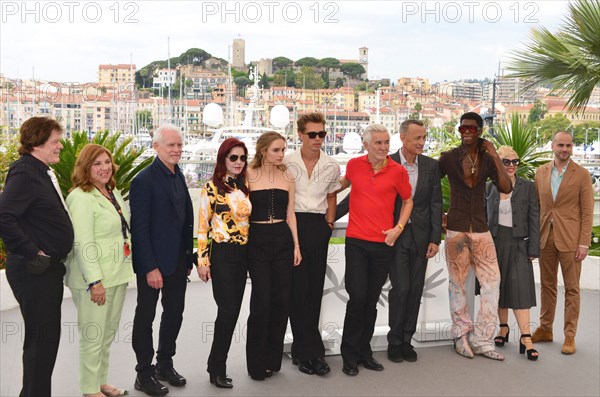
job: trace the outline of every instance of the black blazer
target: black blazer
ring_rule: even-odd
[[[428,244],[432,242],[439,245],[441,240],[442,202],[441,182],[438,165],[438,161],[423,155],[418,155],[418,179],[413,198],[413,207],[410,218],[412,226],[413,235],[420,253],[425,255]],[[398,221],[402,205],[401,197],[397,196],[394,212],[394,222]],[[401,163],[399,151],[389,157],[399,164]],[[397,241],[402,241],[404,234],[401,234]]]
[[[427,245],[432,242],[440,245],[441,237],[442,203],[441,185],[438,165],[437,161],[429,157],[422,155],[418,155],[419,171],[419,176],[413,199],[413,207],[410,218],[413,225],[412,229],[415,241],[417,241],[419,251],[427,249]],[[350,193],[337,205],[336,216],[336,220],[348,213]],[[400,212],[402,207],[402,199],[397,195],[394,211],[394,222],[398,221]],[[389,157],[400,165],[401,163],[399,151]],[[404,234],[401,234],[397,241],[402,240]]]
[[[167,176],[159,164],[160,160],[156,157],[153,163],[138,174],[132,181],[130,191],[130,203],[133,264],[134,270],[137,274],[143,275],[158,267],[163,275],[170,275],[175,272],[181,248],[186,252],[186,265],[191,269],[193,262],[193,227],[194,221],[192,204],[188,189],[185,190],[185,217],[181,218],[175,206],[175,198]],[[176,177],[181,179],[185,186],[185,179],[182,173],[176,167]]]
[[[539,257],[540,235],[539,204],[534,184],[532,181],[527,181],[517,176],[515,182],[512,193],[511,201],[513,224],[513,238],[518,239],[528,239],[528,255],[532,257]],[[486,191],[484,203],[487,213],[488,224],[492,237],[496,237],[498,229],[498,223],[500,196],[496,187],[489,181],[486,186]]]

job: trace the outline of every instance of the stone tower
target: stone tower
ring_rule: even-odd
[[[240,38],[233,40],[232,62],[232,66],[237,69],[243,69],[245,66],[245,41]]]

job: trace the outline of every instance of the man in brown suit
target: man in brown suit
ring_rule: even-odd
[[[532,338],[533,343],[553,341],[553,325],[557,296],[557,272],[560,261],[565,287],[564,331],[565,339],[561,352],[565,354],[573,354],[576,350],[574,338],[576,333],[580,307],[580,290],[579,283],[582,261],[587,257],[591,236],[594,199],[591,178],[586,169],[571,160],[573,141],[571,134],[565,131],[559,131],[553,135],[552,146],[554,160],[540,167],[535,175],[535,185],[539,196],[540,210],[541,236],[540,240],[541,310],[540,323]]]

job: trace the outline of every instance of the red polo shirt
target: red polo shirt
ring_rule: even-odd
[[[408,174],[405,168],[388,157],[386,166],[377,173],[373,171],[372,165],[369,161],[367,155],[351,159],[347,164],[345,178],[350,181],[352,185],[349,209],[349,221],[345,236],[373,242],[385,242],[385,236],[382,231],[390,229],[394,226],[393,216],[395,200],[398,194],[404,200],[411,198],[411,188]]]

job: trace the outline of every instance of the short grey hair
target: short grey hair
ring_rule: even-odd
[[[424,127],[424,123],[420,120],[412,119],[407,119],[401,123],[399,131],[401,135],[405,136],[411,124],[412,125],[417,125],[423,127]]]
[[[166,123],[159,126],[154,132],[152,141],[154,142],[158,142],[163,140],[164,133],[167,131],[174,131],[178,133],[182,141],[183,144],[184,140],[182,132],[179,127],[178,127],[173,124]]]
[[[388,133],[388,137],[389,136],[389,132],[385,126],[381,124],[374,123],[367,126],[363,133],[363,142],[370,143],[371,137],[373,132],[383,132]]]

